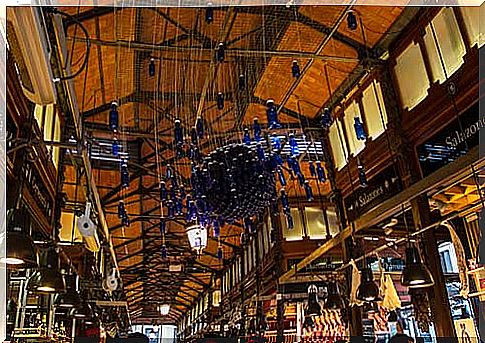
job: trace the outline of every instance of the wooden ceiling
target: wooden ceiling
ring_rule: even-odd
[[[205,144],[206,152],[217,144],[216,137],[222,142],[238,139],[243,126],[251,123],[254,117],[259,117],[261,124],[266,122],[265,101],[273,98],[279,109],[280,122],[289,127],[315,126],[319,111],[332,98],[332,94],[342,92],[341,86],[351,73],[361,66],[361,60],[375,49],[403,11],[403,7],[388,7],[360,6],[354,10],[365,26],[353,31],[347,29],[344,6],[305,6],[297,7],[260,7],[214,8],[214,20],[210,24],[205,22],[205,8],[143,8],[65,7],[60,9],[71,14],[87,28],[92,43],[87,68],[75,80],[75,87],[86,130],[94,138],[113,138],[108,126],[109,105],[115,99],[120,105],[121,140],[136,142],[140,155],[130,161],[130,187],[121,193],[119,168],[98,167],[94,172],[114,244],[133,323],[160,319],[155,306],[165,301],[172,304],[169,315],[161,320],[173,323],[182,317],[209,285],[212,277],[231,259],[240,243],[241,225],[227,225],[223,231],[224,262],[217,259],[217,241],[210,238],[207,250],[198,259],[191,253],[184,230],[186,225],[181,219],[168,223],[167,243],[170,264],[180,260],[185,265],[183,273],[168,272],[168,262],[161,257],[159,228],[160,208],[158,199],[157,150],[163,170],[168,163],[180,165],[186,178],[189,174],[188,160],[174,160],[173,141],[173,121],[179,117],[186,128],[192,128],[198,111],[207,124],[210,137]],[[86,51],[86,43],[82,32],[72,21],[66,20],[68,47],[72,57],[73,71],[80,67]],[[67,165],[64,189],[70,201],[84,203],[83,198],[75,194],[75,173],[73,165]],[[125,200],[126,208],[131,220],[130,227],[122,227],[116,213],[117,203],[122,196]],[[226,57],[223,63],[214,62],[214,50],[220,41],[226,45]],[[291,68],[293,58],[298,61],[303,76],[297,79],[292,77]],[[224,109],[218,111],[215,101],[217,92],[223,92],[226,99]],[[156,76],[149,76],[148,68],[151,58],[155,58]],[[299,186],[289,186],[291,196],[304,196]],[[239,74],[245,75],[246,85],[245,90],[238,90]],[[328,194],[330,187],[325,183],[322,194]]]

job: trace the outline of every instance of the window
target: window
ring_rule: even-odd
[[[280,214],[281,221],[283,232],[283,236],[287,241],[291,241],[300,240],[303,238],[303,224],[299,208],[290,208],[290,212],[293,218],[294,226],[293,230],[288,230],[286,220],[285,214]]]
[[[347,162],[348,152],[345,144],[345,140],[342,129],[340,120],[335,120],[333,124],[330,126],[329,133],[329,138],[332,149],[336,170],[341,170],[345,166]]]
[[[326,239],[326,227],[324,217],[324,213],[322,209],[317,207],[306,207],[305,212],[307,235],[312,239]]]
[[[332,237],[336,235],[340,232],[340,227],[339,222],[335,208],[327,208],[326,212],[330,234]]]
[[[61,124],[59,116],[53,104],[44,106],[36,105],[34,111],[34,116],[41,131],[43,135],[42,139],[46,141],[51,141],[60,142],[61,138]],[[56,168],[58,168],[59,158],[59,147],[47,146],[47,151],[51,154],[53,163]]]
[[[62,211],[60,220],[61,224],[61,228],[59,231],[59,238],[61,242],[83,242],[82,236],[77,228],[76,219],[73,212],[66,212]]]
[[[374,140],[382,134],[386,129],[388,120],[381,89],[380,83],[373,79],[373,82],[363,91],[362,96],[362,104],[364,109],[368,132],[369,138],[372,138]],[[380,116],[382,111],[382,117]]]
[[[451,7],[442,9],[426,28],[426,33],[424,37],[425,46],[429,56],[433,77],[433,82],[439,81],[441,83],[446,80],[445,74],[442,67],[439,52],[440,50],[448,77],[452,75],[464,62],[462,57],[467,53],[464,45],[456,18]],[[436,35],[436,42],[433,35],[432,28],[434,28]]]
[[[479,23],[481,18],[482,24],[485,20],[485,18],[483,18],[485,11],[479,7],[460,7],[461,12],[464,20],[468,37],[472,46],[478,44],[478,47],[482,47],[484,40],[483,33],[481,35]]]
[[[212,305],[215,307],[218,307],[220,303],[221,297],[221,292],[219,290],[215,290],[213,293]]]
[[[394,69],[401,98],[403,108],[410,110],[418,104],[427,96],[427,92],[430,86],[422,54],[419,45],[412,43],[397,57]]]

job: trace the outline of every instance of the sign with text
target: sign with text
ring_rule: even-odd
[[[478,102],[472,106],[449,124],[424,143],[417,147],[417,152],[421,169],[424,177],[425,177],[444,166],[454,161],[461,156],[465,155],[469,150],[479,144],[479,140],[480,130],[484,130],[485,124],[485,117],[479,117],[479,107]]]
[[[380,203],[401,191],[401,182],[393,166],[390,166],[379,174],[369,180],[367,188],[362,187],[344,199],[347,215],[349,220],[354,220],[361,215],[374,207]]]

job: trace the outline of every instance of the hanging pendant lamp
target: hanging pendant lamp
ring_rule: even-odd
[[[379,290],[376,284],[373,279],[373,273],[370,268],[366,267],[361,272],[361,282],[357,291],[357,299],[363,301],[370,302],[379,300]]]
[[[69,274],[64,277],[66,285],[66,293],[57,294],[54,300],[54,306],[61,308],[72,308],[78,305],[81,301],[78,289],[78,276],[75,274]]]
[[[326,309],[341,309],[345,308],[345,304],[343,299],[339,291],[338,284],[336,283],[329,283],[327,287],[328,294],[324,307]]]
[[[25,229],[26,223],[20,223],[19,219],[24,218],[28,215],[19,211],[10,210],[7,216],[15,216],[10,229],[6,234],[6,256],[1,258],[0,261],[2,264],[6,264],[9,269],[37,268],[38,264],[37,249],[31,237],[26,233]]]
[[[59,270],[59,258],[55,248],[49,248],[45,251],[43,251],[40,257],[40,270],[35,273],[34,274],[29,281],[29,289],[35,292],[51,294],[54,293],[60,293],[65,291],[65,284],[63,276]]]
[[[421,288],[430,287],[434,285],[434,281],[430,271],[427,266],[423,264],[418,249],[414,246],[410,246],[406,248],[406,263],[402,273],[401,284],[410,288]]]
[[[306,309],[305,307],[305,312],[306,316],[317,316],[321,315],[321,307],[319,303],[317,294],[318,292],[318,288],[314,285],[310,285],[308,289],[308,301]]]
[[[85,301],[81,301],[78,305],[71,310],[69,314],[71,318],[72,317],[78,319],[88,319],[92,317],[92,310],[90,305]]]

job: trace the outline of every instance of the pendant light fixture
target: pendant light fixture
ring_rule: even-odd
[[[307,305],[305,309],[305,315],[308,316],[317,316],[321,315],[321,307],[318,300],[318,290],[317,286],[313,285],[310,285],[308,289],[308,300]]]
[[[305,315],[305,318],[303,324],[303,328],[309,331],[312,331],[314,329],[315,325],[314,321],[312,317],[308,315]]]
[[[324,307],[326,309],[333,309],[333,310],[345,308],[345,304],[343,299],[339,291],[338,284],[333,282],[332,282],[328,284],[327,289],[328,294],[327,297]]]
[[[54,247],[51,247],[41,253],[40,258],[40,270],[35,273],[34,274],[29,281],[29,289],[35,292],[51,294],[64,292],[66,288],[63,276],[59,270],[59,257]]]
[[[81,301],[78,289],[78,276],[75,274],[69,274],[64,276],[65,281],[66,285],[66,293],[57,294],[54,299],[54,306],[61,308],[72,308],[78,305]]]
[[[72,309],[69,314],[71,318],[80,319],[88,319],[92,317],[92,309],[90,305],[85,301],[81,301],[76,307],[72,308]]]
[[[413,245],[406,248],[406,262],[402,274],[401,280],[401,284],[410,288],[421,288],[430,287],[434,285],[434,281],[430,271],[427,266],[423,264],[418,249]]]
[[[207,231],[203,226],[199,225],[195,225],[187,227],[186,232],[188,236],[190,245],[192,249],[197,251],[199,253],[204,249],[206,248],[207,244]]]
[[[26,218],[28,214],[22,214],[18,211],[11,209],[7,215],[7,217],[15,216],[6,235],[6,256],[1,258],[0,261],[2,264],[6,264],[8,268],[14,269],[33,268],[37,267],[38,262],[37,249],[31,237],[25,231],[25,223],[20,223],[19,218]]]
[[[373,273],[370,267],[365,267],[361,272],[361,282],[357,291],[357,299],[363,301],[370,302],[379,300],[379,290],[376,284],[373,279]]]

